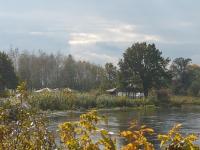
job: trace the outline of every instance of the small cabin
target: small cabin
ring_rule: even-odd
[[[111,95],[118,96],[126,96],[130,98],[143,98],[144,97],[144,93],[140,92],[141,91],[134,89],[136,90],[128,90],[117,88],[114,88],[106,90],[106,94],[107,93]]]
[[[111,95],[116,95],[114,96],[118,95],[118,89],[116,88],[112,88],[114,89],[110,89],[106,90],[106,94],[107,93]]]

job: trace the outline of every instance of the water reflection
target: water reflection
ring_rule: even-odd
[[[174,124],[179,123],[183,124],[182,133],[186,134],[191,133],[195,133],[199,134],[200,132],[200,107],[196,107],[190,106],[191,107],[187,107],[172,109],[174,108],[167,109],[161,108],[163,109],[153,109],[149,108],[143,109],[131,109],[115,110],[111,109],[107,110],[103,110],[99,111],[99,113],[108,117],[108,126],[105,125],[101,125],[100,124],[101,128],[106,128],[110,131],[114,132],[117,139],[117,143],[118,147],[119,147],[124,144],[125,141],[121,138],[117,137],[118,133],[123,130],[126,130],[129,126],[131,121],[134,119],[138,120],[139,125],[140,124],[144,124],[152,128],[158,133],[166,133]],[[58,112],[54,113],[49,116],[50,120],[50,124],[49,128],[55,131],[57,128],[58,124],[63,122],[66,121],[73,121],[78,120],[78,119],[80,115],[81,114],[85,112]],[[158,140],[157,142],[156,136],[152,136],[150,140],[155,144],[156,144],[157,150],[159,146]],[[198,143],[196,144],[200,144],[200,140],[196,142]]]

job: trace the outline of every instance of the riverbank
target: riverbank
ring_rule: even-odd
[[[111,108],[130,108],[134,107],[134,108],[147,106],[151,105],[158,106],[166,106],[166,105],[174,107],[179,107],[183,105],[200,105],[200,97],[182,96],[169,96],[167,101],[166,98],[163,98],[159,99],[156,97],[140,98],[134,99],[126,97],[112,96],[113,95],[104,94],[88,93],[72,92],[58,91],[56,92],[31,93],[29,96],[28,101],[30,105],[34,107],[45,111],[48,110],[52,111],[57,110],[80,110],[89,109],[96,108],[94,109]]]
[[[189,105],[200,105],[200,97],[185,96],[173,96],[170,98],[170,102],[172,106],[176,106]]]
[[[133,107],[140,107],[150,105],[152,105],[152,101],[151,103],[148,99],[140,98],[142,99],[133,99],[126,97],[119,97],[105,94],[101,94],[97,95],[90,93],[72,93],[60,91],[59,92],[55,92],[51,93],[50,92],[40,93],[33,93],[29,96],[28,101],[30,105],[36,108],[43,110],[74,110],[89,109],[94,108],[98,109],[105,108],[114,108]]]

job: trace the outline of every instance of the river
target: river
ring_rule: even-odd
[[[131,121],[133,120],[137,120],[139,124],[144,125],[144,124],[152,128],[157,132],[155,133],[165,133],[174,126],[173,125],[177,123],[181,123],[182,127],[181,131],[183,134],[187,134],[192,133],[200,134],[200,107],[198,106],[183,106],[185,107],[177,108],[162,108],[154,109],[156,108],[130,109],[109,109],[99,110],[99,113],[108,117],[108,125],[100,125],[100,128],[105,128],[114,133],[114,135],[117,140],[117,146],[118,148],[122,146],[125,142],[124,139],[118,137],[117,134],[121,131],[126,130],[129,126]],[[75,111],[71,112],[56,112],[49,115],[50,120],[50,124],[49,126],[50,130],[56,131],[58,128],[57,129],[58,124],[59,124],[66,121],[73,121],[78,120],[78,119],[80,115],[81,114],[85,112],[78,111]],[[156,136],[150,138],[151,142],[152,142],[156,145],[156,149],[159,149],[159,141],[157,141]],[[200,140],[199,140],[195,143],[200,145]]]

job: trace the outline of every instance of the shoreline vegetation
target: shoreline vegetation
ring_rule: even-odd
[[[80,115],[80,119],[76,121],[66,122],[59,124],[58,129],[59,137],[60,144],[56,143],[55,133],[48,130],[48,125],[47,116],[43,113],[32,107],[28,106],[28,101],[20,96],[21,103],[6,103],[0,107],[0,119],[1,123],[0,130],[0,149],[57,149],[62,150],[66,149],[73,150],[98,150],[102,149],[109,150],[136,150],[140,149],[149,150],[155,150],[155,145],[149,141],[149,137],[153,136],[157,138],[160,143],[160,148],[162,149],[177,150],[177,148],[181,150],[199,150],[199,145],[194,144],[198,139],[198,135],[194,134],[183,135],[180,131],[182,124],[175,124],[168,133],[162,134],[157,133],[153,129],[148,127],[144,125],[138,125],[137,121],[130,122],[130,128],[123,131],[119,131],[116,136],[122,138],[127,142],[117,148],[116,137],[112,133],[105,129],[98,128],[99,123],[102,124],[102,123],[106,125],[108,119],[104,116],[100,116],[96,110],[87,111],[83,114]],[[93,139],[95,135],[96,139],[94,141]],[[26,95],[24,93],[23,97]]]
[[[96,108],[94,109],[110,108],[114,108],[133,107],[138,107],[150,105],[154,105],[147,99],[142,98],[140,99],[133,99],[126,97],[122,97],[114,96],[106,94],[95,95],[90,93],[68,93],[60,91],[52,93],[48,92],[38,94],[32,93],[28,100],[31,106],[38,108],[42,110],[76,110],[89,109]]]
[[[200,105],[200,97],[188,96],[182,96],[169,94],[168,90],[162,90],[162,92],[152,92],[146,99],[145,97],[141,98],[131,98],[124,96],[118,96],[102,93],[98,91],[86,92],[76,92],[78,91],[71,92],[63,90],[57,90],[59,91],[50,92],[46,91],[39,93],[32,92],[28,92],[27,102],[28,102],[30,106],[38,109],[44,111],[67,111],[78,110],[99,109],[97,110],[104,109],[110,109],[108,108],[117,109],[135,108],[148,107],[156,107],[154,108],[163,107],[180,107],[190,105]],[[1,103],[7,99],[11,99],[11,102],[17,103],[16,93],[11,96],[6,98],[1,98]]]
[[[115,137],[107,130],[98,128],[99,123],[107,122],[105,116],[99,116],[97,111],[95,110],[86,111],[85,113],[80,115],[80,119],[78,121],[64,122],[58,125],[58,132],[60,144],[56,144],[55,132],[48,131],[48,117],[45,112],[40,110],[55,110],[59,108],[60,110],[65,109],[76,108],[76,106],[81,106],[89,109],[94,107],[98,108],[107,108],[111,107],[113,108],[119,106],[123,109],[123,106],[144,107],[150,104],[156,104],[155,94],[151,95],[150,99],[132,99],[125,97],[120,97],[102,94],[83,93],[64,91],[51,92],[33,93],[28,92],[26,86],[25,82],[18,86],[17,91],[18,97],[11,97],[6,101],[0,105],[0,149],[67,149],[72,150],[76,149],[85,150],[99,150],[102,148],[108,150],[115,150],[119,149],[124,150],[135,150],[139,149],[150,150],[155,150],[155,145],[149,141],[148,136],[155,136],[160,142],[160,148],[162,149],[177,150],[178,147],[181,150],[188,150],[190,149],[199,150],[199,145],[195,144],[199,137],[195,134],[182,135],[180,131],[181,124],[176,124],[168,133],[162,134],[157,134],[153,129],[143,125],[138,125],[137,121],[132,122],[127,130],[121,131],[116,135],[124,139],[128,142],[120,147],[117,147]],[[166,103],[170,96],[163,91],[158,93],[156,98],[160,98],[161,94],[165,95],[161,101]],[[97,137],[97,141],[92,139],[95,135]],[[159,103],[160,105],[165,103]]]
[[[200,98],[198,97],[186,96],[166,96],[161,98],[155,95],[152,95],[146,98],[136,98],[134,99],[122,96],[115,96],[107,94],[98,94],[86,93],[73,92],[75,93],[60,91],[56,91],[58,92],[31,93],[29,97],[28,96],[28,101],[31,106],[45,111],[48,110],[52,111],[57,110],[76,110],[95,109],[99,109],[116,108],[120,109],[121,108],[136,108],[149,106],[156,107],[169,106],[176,107],[180,107],[184,105],[200,105]]]

